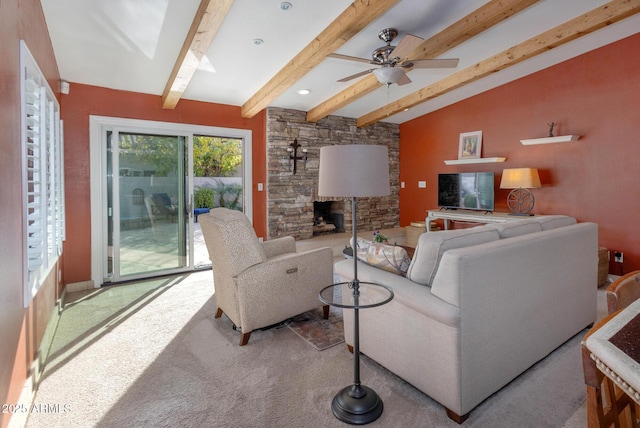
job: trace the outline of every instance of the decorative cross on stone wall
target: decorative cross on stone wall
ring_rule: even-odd
[[[298,148],[302,147],[295,138],[293,143],[289,145],[292,148],[288,148],[290,164],[293,162],[293,167],[292,171],[295,175],[297,171],[297,161],[300,160],[305,162],[305,166],[306,168],[307,154],[307,150],[305,149],[302,150],[303,154],[302,156],[298,156]]]

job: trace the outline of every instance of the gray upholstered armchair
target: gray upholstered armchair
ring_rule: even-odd
[[[297,253],[294,237],[287,237],[274,239],[260,243],[249,220],[242,212],[216,207],[209,214],[199,215],[202,230],[212,264],[217,309],[215,317],[219,318],[224,312],[242,333],[240,347],[247,343],[253,330],[276,324],[301,313],[322,306],[318,298],[319,290],[333,282],[333,254],[329,247]],[[324,314],[327,319],[329,307],[325,306]]]

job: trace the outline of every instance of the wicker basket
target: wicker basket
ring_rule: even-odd
[[[608,279],[609,267],[609,250],[604,247],[598,247],[598,287],[605,285]]]
[[[426,232],[426,226],[424,222],[422,225],[414,225],[418,222],[412,222],[410,226],[405,226],[405,245],[416,248],[417,243],[418,239],[421,234]]]

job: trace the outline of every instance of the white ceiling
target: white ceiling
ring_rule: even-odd
[[[157,95],[162,94],[198,7],[200,0],[41,0],[62,79],[72,82]],[[280,9],[281,0],[235,0],[207,54],[183,95],[183,99],[188,99],[241,106],[351,4],[353,0],[288,0],[294,6],[286,12]],[[606,3],[608,0],[541,0],[536,4],[444,54],[443,58],[461,58],[458,67],[452,70],[415,69],[408,74],[413,83],[402,86],[384,86],[332,114],[356,118],[426,86]],[[393,26],[400,31],[394,45],[408,33],[427,39],[486,3],[486,0],[400,0],[393,8],[342,46],[338,53],[370,59],[372,50],[385,44],[376,36],[381,29]],[[531,59],[388,118],[388,122],[401,123],[481,92],[550,66],[640,31],[640,13]],[[327,58],[274,101],[272,106],[308,111],[355,82],[337,83],[338,79],[368,69],[368,64]],[[308,96],[298,95],[297,90],[305,88],[311,91]],[[254,45],[254,39],[263,39],[262,45]]]

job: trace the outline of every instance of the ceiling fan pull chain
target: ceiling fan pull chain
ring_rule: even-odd
[[[390,84],[388,83],[386,84],[387,90],[387,105],[391,104],[390,103]],[[387,111],[387,117],[389,117],[389,113]]]

